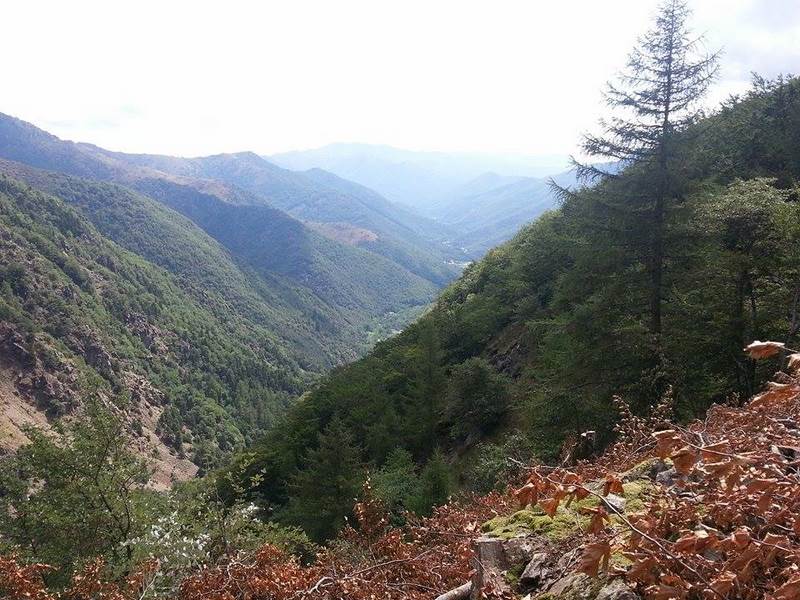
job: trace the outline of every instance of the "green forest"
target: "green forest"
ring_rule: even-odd
[[[670,152],[670,193],[664,208],[660,331],[651,328],[649,263],[653,225],[650,202],[657,179],[656,166],[636,163],[594,185],[563,194],[561,207],[546,214],[472,266],[440,296],[431,310],[401,334],[380,344],[365,358],[336,370],[289,411],[283,422],[227,469],[246,490],[244,496],[275,509],[280,518],[313,531],[331,519],[319,513],[320,489],[305,490],[296,480],[313,475],[325,447],[348,448],[353,462],[340,465],[340,474],[353,472],[353,463],[380,475],[376,482],[407,475],[411,484],[386,486],[389,503],[407,502],[402,496],[426,469],[434,469],[442,451],[451,456],[455,467],[443,480],[450,489],[487,490],[505,467],[505,457],[513,452],[524,458],[556,459],[585,431],[595,431],[595,451],[612,439],[616,415],[612,400],[619,394],[641,415],[668,394],[684,421],[699,415],[713,403],[737,402],[752,395],[773,373],[740,353],[751,339],[778,339],[791,345],[800,328],[800,208],[797,185],[800,174],[800,80],[789,78],[768,81],[755,77],[750,93],[729,100],[714,114],[702,116],[675,133]],[[350,505],[361,481],[354,477],[345,487],[330,491],[327,503]],[[259,485],[245,485],[257,473]],[[398,457],[413,457],[411,465]]]

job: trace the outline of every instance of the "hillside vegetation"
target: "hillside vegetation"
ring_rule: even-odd
[[[246,204],[265,204],[281,210],[304,222],[345,224],[369,230],[376,235],[376,240],[358,245],[396,262],[417,275],[438,284],[449,282],[458,271],[445,263],[450,255],[439,242],[447,233],[446,228],[395,205],[373,191],[320,170],[298,173],[281,168],[252,153],[247,152],[196,158],[182,158],[154,155],[133,155],[109,152],[93,147],[81,146],[124,164],[166,173],[176,176],[218,181],[250,193],[250,199],[237,201]]]
[[[432,310],[401,334],[378,345],[367,357],[335,371],[288,414],[287,418],[232,469],[262,473],[265,480],[247,495],[272,507],[303,505],[303,491],[292,483],[294,470],[310,469],[308,446],[328,440],[327,424],[336,420],[339,439],[349,441],[359,462],[385,469],[393,448],[400,444],[423,466],[438,446],[454,455],[462,485],[484,490],[508,446],[476,443],[515,429],[524,433],[514,453],[546,459],[588,450],[576,436],[593,429],[589,451],[608,442],[614,422],[611,398],[620,393],[640,413],[666,395],[673,398],[679,419],[697,415],[712,403],[751,396],[770,374],[740,352],[748,340],[770,338],[792,341],[797,332],[800,216],[795,186],[800,173],[800,81],[757,81],[748,96],[727,102],[718,113],[694,124],[679,137],[682,189],[666,225],[663,333],[655,336],[650,329],[647,233],[637,203],[653,176],[645,165],[636,165],[594,187],[569,194],[559,209],[548,213],[465,271],[464,275],[442,294]],[[287,510],[286,521],[313,527],[315,513]]]
[[[219,458],[270,426],[303,386],[307,378],[295,360],[282,351],[280,341],[265,327],[234,313],[220,310],[214,301],[189,292],[174,275],[111,242],[76,211],[58,199],[3,176],[0,191],[0,218],[3,224],[0,311],[4,348],[2,365],[16,373],[18,385],[51,419],[73,413],[90,397],[99,396],[129,410],[134,432],[146,425],[180,456],[185,452],[201,467],[214,466]]]
[[[4,325],[26,340],[43,330],[68,347],[73,325],[100,344],[112,361],[131,361],[127,328],[159,332],[184,350],[173,355],[160,355],[161,348],[137,355],[135,368],[125,366],[153,390],[152,438],[146,441],[174,450],[167,462],[188,457],[205,470],[265,432],[293,398],[301,394],[313,380],[331,368],[357,358],[376,341],[400,329],[426,307],[449,272],[442,259],[420,258],[419,264],[443,267],[432,280],[417,275],[382,254],[327,238],[248,191],[218,181],[171,174],[123,160],[96,147],[63,141],[21,121],[0,115],[0,155],[14,160],[0,159],[0,174],[24,183],[38,199],[38,190],[55,197],[53,206],[69,205],[70,216],[92,231],[92,239],[144,265],[172,287],[170,292],[143,287],[132,267],[114,281],[137,307],[128,311],[115,305],[116,322],[82,309],[79,297],[66,296],[74,321],[64,321],[60,311],[51,309],[44,281],[18,288],[16,309],[3,316]],[[8,413],[1,425],[10,432],[2,441],[3,447],[15,447],[25,439],[17,421],[34,422],[79,410],[87,390],[74,388],[64,411],[51,411],[37,399],[38,392],[11,379],[2,399]],[[79,246],[84,240],[71,232],[54,232],[77,240],[75,248],[49,234],[50,205],[43,201],[29,206],[9,199],[8,210],[26,208],[25,218],[32,232],[44,226],[44,239],[79,262],[87,279],[108,277],[89,250]],[[52,247],[32,245],[20,266],[9,249],[0,262],[14,278],[38,261],[53,262]],[[90,361],[90,347],[75,343],[66,362]],[[107,400],[131,391],[109,375]],[[58,377],[56,364],[46,361],[37,365],[36,377]],[[154,322],[158,310],[177,311],[182,316]],[[191,371],[207,360],[208,372]],[[4,362],[17,360],[14,355],[4,356]],[[185,468],[177,477],[186,478]]]
[[[800,159],[800,77],[754,78],[751,90],[705,113],[703,101],[718,71],[719,57],[690,32],[687,0],[665,0],[604,96],[610,113],[580,144],[586,161],[551,182],[547,193],[559,203],[466,269],[423,313],[424,304],[444,278],[438,224],[420,220],[371,191],[320,171],[294,174],[246,153],[193,159],[120,154],[61,140],[0,114],[0,119],[0,302],[0,432],[15,441],[0,457],[0,596],[14,600],[426,600],[728,600],[800,600]],[[503,217],[523,218],[542,181],[489,175],[461,182],[446,211],[457,220],[479,200],[492,230],[476,231],[475,244],[506,225]],[[395,326],[400,329],[355,361],[340,364]],[[483,196],[501,189],[502,203]],[[408,231],[419,225],[421,246]]]
[[[444,256],[425,254],[422,249],[410,250],[395,262],[388,238],[386,256],[366,248],[354,248],[327,239],[277,208],[288,197],[296,204],[318,198],[321,205],[359,206],[366,217],[379,214],[369,206],[348,196],[316,185],[313,181],[270,164],[249,153],[195,159],[113,153],[91,145],[63,141],[25,122],[3,115],[0,119],[0,157],[36,168],[117,183],[133,189],[181,213],[214,236],[218,235],[236,262],[266,279],[266,286],[279,288],[273,293],[294,296],[283,302],[296,306],[327,335],[351,358],[362,352],[376,331],[385,329],[387,323],[400,324],[417,310],[431,301],[438,287],[456,273],[455,267],[445,265]],[[424,274],[418,275],[404,265],[404,261]],[[254,192],[237,186],[245,182]],[[298,292],[283,290],[287,285]],[[348,305],[338,305],[345,298]],[[339,287],[347,293],[337,293]]]

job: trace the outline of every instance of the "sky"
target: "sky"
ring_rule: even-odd
[[[190,156],[249,150],[265,154],[316,147],[335,142],[361,142],[391,145],[407,149],[543,155],[574,154],[582,132],[590,130],[605,110],[600,93],[605,82],[621,68],[638,35],[647,30],[657,0],[263,0],[259,1],[149,0],[4,0],[0,54],[3,58],[0,111],[27,120],[65,139],[90,142],[117,151],[162,153]],[[705,34],[708,50],[724,49],[720,77],[708,99],[710,105],[747,88],[751,70],[770,76],[800,70],[800,0],[694,0],[693,30]]]

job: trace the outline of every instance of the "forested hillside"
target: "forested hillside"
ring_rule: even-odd
[[[233,468],[265,476],[250,495],[274,507],[287,506],[285,519],[314,529],[320,494],[330,494],[327,504],[336,502],[336,491],[315,489],[313,502],[294,471],[311,476],[325,446],[352,448],[352,463],[338,466],[351,472],[353,464],[368,464],[380,472],[415,473],[392,449],[400,444],[418,464],[438,462],[437,447],[453,456],[463,485],[483,489],[492,479],[497,460],[509,452],[546,459],[603,446],[610,438],[614,421],[611,398],[620,394],[639,412],[666,396],[672,398],[679,418],[693,417],[714,402],[735,402],[754,393],[770,374],[740,352],[748,340],[771,338],[791,343],[797,333],[800,215],[796,188],[800,170],[800,80],[768,81],[757,79],[747,97],[730,99],[718,112],[687,127],[675,141],[677,192],[665,223],[661,331],[651,328],[649,212],[642,207],[656,177],[647,164],[637,164],[593,187],[565,194],[561,208],[546,214],[464,272],[463,276],[443,293],[431,311],[397,337],[379,344],[366,358],[337,370],[290,412],[283,425],[272,432]],[[589,430],[595,431],[589,439],[575,437]]]
[[[324,172],[316,171],[298,173],[281,168],[252,153],[247,152],[196,158],[182,158],[153,155],[133,155],[109,152],[92,146],[83,145],[87,150],[99,153],[116,161],[177,176],[219,181],[246,191],[252,195],[244,204],[267,204],[310,224],[329,224],[366,230],[372,234],[371,238],[357,240],[355,244],[392,260],[414,273],[437,284],[449,282],[457,272],[456,268],[445,263],[454,257],[459,257],[461,253],[450,253],[440,242],[447,234],[446,228],[391,203],[377,193]]]
[[[250,151],[193,158],[118,152],[61,139],[0,113],[0,599],[25,600],[800,600],[800,77],[753,75],[749,91],[713,103],[723,55],[691,30],[689,0],[661,0],[647,29],[602,93],[605,110],[564,171],[559,159],[401,151],[388,146],[340,144],[265,159]],[[335,115],[354,132],[375,131],[386,113],[395,118],[384,127],[412,138],[411,116],[441,135],[488,135],[483,147],[501,147],[503,124],[549,139],[549,119],[566,128],[584,121],[572,108],[587,74],[539,64],[559,110],[512,121],[518,98],[488,85],[496,75],[513,93],[518,62],[451,30],[444,53],[426,51],[424,34],[408,49],[397,21],[339,4],[318,21],[344,43],[300,61],[289,43],[265,78],[271,94],[299,101],[300,73],[331,96],[298,102],[295,140],[327,141],[326,115]],[[194,60],[220,84],[216,102],[242,110],[217,139],[204,95],[191,95],[204,109],[169,98],[158,118],[132,104],[88,122],[52,118],[61,131],[106,131],[115,148],[140,145],[122,126],[165,127],[160,147],[228,148],[270,124],[272,103],[246,97],[250,81],[220,78],[219,66]],[[591,69],[605,68],[598,42],[625,35],[637,17],[632,3],[625,17],[600,9],[580,24],[570,5],[550,7],[581,32],[549,27],[538,35],[596,51],[579,55]],[[393,66],[396,59],[418,66],[411,81],[437,83],[398,98],[374,95],[378,73],[360,88],[365,66]],[[161,11],[179,62],[213,55],[228,70],[251,55],[219,44],[181,45],[175,16]],[[771,23],[733,29],[791,41],[769,11],[754,5],[729,7],[738,18]],[[494,105],[476,122],[462,93],[459,106],[441,101],[461,83]],[[439,45],[453,11],[440,15],[424,6],[425,28]],[[482,8],[458,21],[489,33],[491,10]],[[339,13],[376,25],[363,40],[343,25]],[[258,30],[261,47],[285,27]],[[203,138],[170,139],[188,125]],[[296,142],[271,140],[260,148],[296,148]],[[495,23],[535,13],[514,8]]]
[[[207,295],[184,284],[175,276],[104,238],[92,224],[63,202],[3,176],[1,193],[2,257],[0,312],[3,376],[51,419],[75,413],[92,397],[100,397],[127,410],[134,431],[142,438],[143,450],[159,440],[179,459],[186,455],[204,469],[216,464],[220,458],[272,424],[307,381],[307,375],[271,330],[269,314],[249,318],[224,305],[226,300],[209,289]],[[23,433],[20,421],[3,421],[11,438],[2,440],[5,447]],[[183,479],[191,465],[183,465],[182,471],[162,473],[162,483],[168,483],[170,475]],[[159,459],[169,464],[171,455],[163,447]],[[10,397],[3,398],[7,411],[14,410]],[[216,249],[212,243],[205,242],[212,257]],[[245,286],[230,293],[252,293]],[[105,188],[106,198],[113,198],[114,189]]]
[[[184,454],[205,470],[263,433],[290,401],[326,370],[360,356],[375,341],[402,327],[434,298],[438,285],[375,253],[329,239],[243,190],[213,181],[172,176],[152,169],[127,165],[98,151],[62,141],[16,119],[1,117],[0,153],[28,163],[0,160],[0,173],[52,195],[71,206],[71,215],[93,231],[95,238],[159,273],[178,292],[137,289],[118,293],[151,308],[128,311],[114,304],[116,322],[82,311],[79,297],[67,296],[84,336],[105,340],[99,344],[119,368],[136,373],[152,391],[154,444],[167,444],[181,460]],[[28,263],[18,265],[9,249],[1,259],[14,293],[9,302],[17,307],[1,319],[26,345],[44,331],[53,337],[47,344],[66,344],[72,351],[66,362],[90,361],[91,347],[68,341],[74,333],[59,311],[49,310],[50,295],[31,294],[13,278],[26,271]],[[18,430],[21,422],[37,422],[80,410],[88,390],[72,386],[65,410],[50,412],[48,401],[40,404],[36,387],[21,385],[18,375],[4,387],[4,427],[12,428],[2,447],[15,447],[25,439]],[[125,348],[131,326],[150,340],[152,328],[184,349],[177,354],[139,353],[134,360]],[[47,202],[27,211],[31,231],[47,226]],[[33,374],[43,380],[59,376],[59,365],[45,360]],[[165,299],[181,316],[165,322],[153,321]],[[27,262],[56,260],[36,244],[26,254]],[[108,400],[131,391],[109,375]],[[95,272],[103,266],[93,260],[81,265],[87,278],[108,276]],[[64,243],[60,251],[90,257],[92,252]],[[115,286],[138,285],[129,271]],[[193,468],[189,462],[177,477],[184,479]],[[204,373],[191,371],[207,361]],[[60,397],[58,389],[47,391],[52,398]],[[41,281],[31,289],[49,289]],[[127,187],[97,179],[123,182]],[[9,200],[8,211],[19,203]]]
[[[457,232],[451,243],[471,256],[482,257],[491,249],[511,239],[524,226],[540,215],[556,206],[557,198],[550,184],[551,178],[502,177],[489,174],[471,181],[454,191],[452,195],[430,209],[437,220],[447,225]],[[569,171],[556,175],[552,178],[561,185],[567,186],[576,184],[574,171]]]
[[[320,194],[309,180],[300,188],[295,175],[248,154],[194,159],[113,153],[94,146],[63,141],[29,124],[7,116],[0,116],[0,157],[39,168],[125,185],[185,215],[214,236],[219,235],[235,260],[272,281],[287,278],[292,287],[299,288],[298,301],[313,322],[330,321],[321,325],[323,330],[336,331],[350,357],[363,350],[372,338],[403,324],[432,299],[437,288],[455,274],[457,268],[444,264],[444,257],[423,254],[417,266],[431,278],[417,275],[401,264],[380,254],[330,241],[273,206],[269,198],[246,190],[228,181],[240,179],[234,174],[245,167],[259,193],[289,194],[299,202]],[[258,169],[247,168],[249,156],[258,161]],[[273,187],[257,186],[266,175]],[[228,172],[223,181],[212,178]],[[337,304],[346,296],[345,306]],[[409,257],[410,268],[416,263]]]

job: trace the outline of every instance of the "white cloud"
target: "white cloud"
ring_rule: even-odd
[[[418,149],[505,151],[545,154],[573,152],[581,131],[591,127],[603,110],[599,92],[604,82],[621,66],[636,36],[646,28],[656,0],[561,0],[553,3],[540,0],[356,0],[228,1],[224,2],[140,0],[136,2],[12,0],[3,4],[4,31],[0,39],[0,56],[4,56],[1,111],[29,120],[63,137],[96,143],[113,149],[193,155],[251,149],[266,153],[343,141],[382,143]],[[743,89],[751,70],[790,71],[798,62],[799,17],[796,0],[697,0],[696,29],[707,32],[710,47],[726,46],[725,68],[714,98]]]

